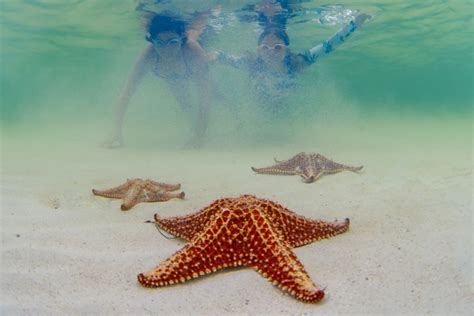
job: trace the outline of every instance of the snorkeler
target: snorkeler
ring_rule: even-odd
[[[208,65],[208,58],[205,52],[197,41],[206,24],[207,13],[197,14],[190,24],[169,14],[159,14],[148,12],[146,27],[147,31],[146,39],[149,43],[142,52],[134,66],[118,101],[115,124],[112,138],[104,143],[105,147],[111,148],[123,146],[123,135],[122,131],[124,117],[131,98],[143,78],[150,71],[156,76],[165,80],[183,111],[189,111],[191,107],[190,90],[190,84],[193,83],[198,87],[197,116],[193,123],[193,135],[186,145],[190,147],[199,147],[202,143],[207,126],[209,108],[210,104],[210,83]]]
[[[261,26],[265,28],[272,27],[276,27],[285,28],[287,23],[288,19],[295,16],[294,12],[297,11],[302,10],[300,3],[302,1],[288,0],[264,0],[257,4],[249,4],[244,6],[239,12],[250,12],[258,14],[256,15],[248,15],[250,14],[238,15],[241,22],[257,22]]]
[[[214,57],[220,62],[234,67],[240,69],[244,69],[248,72],[251,82],[255,89],[259,100],[265,106],[276,110],[280,105],[284,97],[289,95],[290,91],[296,86],[295,76],[309,66],[313,64],[323,56],[327,55],[348,38],[350,34],[372,17],[366,14],[359,14],[329,39],[318,45],[299,54],[292,52],[289,47],[290,40],[284,28],[278,27],[271,25],[263,31],[259,37],[258,42],[258,48],[256,53],[248,53],[243,56],[236,56],[220,52],[216,52]]]

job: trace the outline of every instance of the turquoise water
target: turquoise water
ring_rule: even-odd
[[[344,115],[351,112],[363,118],[379,115],[465,115],[470,113],[473,99],[473,50],[472,5],[470,1],[431,1],[416,3],[406,1],[351,1],[346,7],[371,14],[374,18],[329,56],[308,69],[299,79],[300,86],[291,102],[304,109],[304,116],[313,113],[318,117]],[[138,20],[134,1],[71,1],[66,4],[61,1],[26,1],[2,1],[0,13],[1,29],[1,114],[2,126],[14,126],[18,123],[41,122],[47,123],[52,117],[68,120],[88,121],[97,119],[108,125],[107,114],[111,120],[119,92],[136,57],[144,46],[144,32]],[[159,113],[168,113],[171,119],[178,117],[173,106],[158,107],[153,101],[161,97],[174,102],[162,84],[150,76],[139,91],[130,108],[134,108],[127,124],[133,124]],[[253,48],[258,34],[256,24],[235,22],[223,26],[222,31],[209,40],[208,50],[220,49],[239,54]],[[292,41],[291,46],[294,51],[301,51],[322,41],[338,29],[339,25],[322,25],[314,22],[290,25],[288,32]],[[217,84],[225,96],[238,106],[242,106],[247,87],[240,84],[245,75],[217,65],[214,70]],[[214,5],[220,1],[172,1],[162,7],[185,14]],[[238,1],[222,1],[224,17],[244,4]],[[300,4],[306,8],[316,8],[322,5],[319,1]],[[328,1],[323,4],[333,4],[340,2]],[[342,102],[349,105],[337,108]]]
[[[213,314],[218,313],[277,314],[433,315],[472,314],[472,186],[472,108],[474,96],[473,1],[435,1],[365,0],[347,1],[342,7],[374,16],[342,45],[297,77],[298,86],[287,100],[287,110],[274,116],[261,109],[249,86],[247,73],[223,65],[212,64],[213,89],[218,92],[213,100],[205,146],[197,150],[183,150],[183,144],[190,138],[192,114],[182,112],[164,81],[151,75],[145,78],[130,102],[124,125],[125,147],[111,150],[99,145],[110,136],[119,96],[135,60],[145,46],[145,32],[136,12],[137,0],[1,0],[0,7],[0,151],[1,293],[0,314],[113,314]],[[321,305],[304,304],[276,289],[250,269],[233,269],[185,285],[147,291],[136,283],[136,275],[165,259],[184,245],[183,240],[162,238],[147,221],[156,213],[164,217],[187,215],[208,205],[214,199],[246,193],[269,198],[306,217],[326,220],[350,218],[351,226],[349,233],[294,250],[312,279],[329,293]],[[150,0],[149,9],[168,9],[188,17],[193,12],[222,4],[222,28],[204,34],[203,47],[209,51],[220,50],[236,54],[255,50],[260,29],[255,23],[239,22],[237,11],[246,3],[239,1]],[[255,175],[250,168],[268,166],[274,159],[287,159],[301,151],[318,152],[341,163],[364,167],[360,173],[344,172],[307,184],[297,177]],[[90,189],[109,188],[136,177],[181,184],[187,198],[160,203],[141,203],[128,212],[120,212],[121,201],[95,197]],[[341,27],[342,21],[330,23],[316,13],[322,8],[341,8],[340,2],[296,1],[309,12],[287,23],[293,51],[300,52],[324,41]],[[231,110],[240,114],[240,123]]]

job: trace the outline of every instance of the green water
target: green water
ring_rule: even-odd
[[[338,120],[347,117],[363,120],[368,118],[404,115],[411,117],[423,116],[471,115],[473,96],[473,50],[472,3],[468,1],[430,1],[415,3],[408,1],[351,1],[346,7],[370,14],[375,17],[333,53],[310,68],[298,78],[300,87],[289,101],[297,114],[291,119]],[[25,1],[7,1],[0,3],[1,40],[0,65],[2,127],[11,128],[37,123],[41,126],[49,126],[72,122],[83,124],[94,121],[104,126],[104,132],[111,123],[119,93],[137,56],[144,46],[144,32],[138,20],[134,1]],[[150,75],[136,93],[127,116],[125,129],[149,124],[154,126],[153,133],[161,133],[159,126],[172,127],[176,121],[183,126],[182,115],[163,83]],[[255,25],[237,22],[226,27],[210,41],[207,50],[222,50],[241,54],[247,49],[254,50],[257,34]],[[253,101],[247,98],[249,88],[242,84],[246,77],[245,73],[230,70],[222,66],[214,66],[213,73],[217,87],[228,99],[245,113],[252,112]],[[293,25],[288,29],[292,49],[297,52],[318,44],[337,30],[339,26],[306,23]],[[184,14],[222,3],[224,15],[244,5],[238,1],[173,1],[165,7]],[[226,128],[226,120],[232,119],[216,104],[209,137]],[[319,7],[321,2],[310,2],[301,4],[308,8]],[[323,4],[340,3],[335,1],[328,1]]]
[[[124,123],[125,147],[112,150],[99,146],[110,135],[119,96],[135,60],[146,44],[133,0],[0,0],[0,227],[1,239],[0,314],[121,314],[138,315],[208,314],[367,315],[472,315],[472,227],[473,219],[472,108],[474,96],[473,1],[347,0],[345,6],[372,15],[373,19],[355,32],[345,43],[297,77],[298,87],[288,100],[288,111],[280,115],[268,115],[253,98],[246,73],[220,64],[212,65],[213,84],[222,96],[213,100],[205,146],[196,150],[182,150],[191,133],[188,113],[183,113],[164,82],[151,75],[145,78],[132,99]],[[351,218],[351,231],[337,237],[302,247],[294,251],[313,280],[329,293],[320,305],[304,304],[273,287],[250,269],[233,269],[178,286],[146,291],[136,281],[136,275],[166,259],[185,244],[181,239],[164,239],[147,221],[156,213],[165,218],[193,213],[219,198],[247,193],[276,201],[303,216],[325,220]],[[302,183],[298,176],[289,177],[254,174],[250,168],[272,165],[274,159],[288,159],[300,151],[317,152],[338,162],[365,168],[359,173],[346,172],[326,176],[311,184]],[[120,200],[95,197],[91,188],[109,188],[136,177],[181,184],[187,198],[160,203],[141,203],[128,212],[120,211]],[[234,21],[206,40],[203,48],[241,54],[248,50],[255,51],[259,31],[255,24]],[[325,40],[341,26],[307,22],[288,26],[292,50],[298,53]],[[222,3],[224,17],[246,4],[240,1],[196,0],[169,0],[164,7],[184,15]],[[301,3],[308,9],[338,1]],[[240,127],[227,105],[231,104],[241,117]]]

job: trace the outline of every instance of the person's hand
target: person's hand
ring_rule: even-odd
[[[216,62],[218,59],[218,55],[220,54],[216,51],[212,51],[208,53],[207,52],[206,57],[208,62],[212,64]]]
[[[369,20],[373,17],[371,16],[363,13],[356,16],[355,21],[356,26],[359,27],[363,24],[365,23],[365,21]]]
[[[216,5],[216,6],[210,9],[210,15],[214,17],[219,17],[221,15],[222,11],[222,6],[220,5]]]

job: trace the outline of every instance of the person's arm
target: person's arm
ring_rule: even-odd
[[[208,23],[209,16],[217,16],[221,14],[221,7],[222,6],[218,5],[213,8],[206,11],[200,12],[196,12],[193,19],[188,27],[187,26],[186,35],[187,39],[193,41],[197,42],[200,36],[203,32]]]
[[[187,39],[193,41],[197,42],[204,29],[207,24],[209,14],[206,10],[206,12],[198,13],[186,30],[186,35]]]
[[[238,56],[226,53],[221,51],[213,52],[216,56],[217,61],[222,64],[229,65],[237,69],[243,69],[248,66],[249,61],[249,57],[247,54],[243,56]]]
[[[321,57],[328,54],[332,51],[339,45],[345,41],[349,36],[367,20],[372,16],[365,14],[358,15],[345,26],[330,38],[324,42],[306,51],[300,55],[304,61],[307,66],[314,63]]]
[[[198,91],[198,106],[193,128],[193,135],[185,146],[188,147],[201,147],[207,127],[211,102],[211,83],[209,69],[209,64],[212,60],[208,53],[201,46],[198,41],[208,22],[209,14],[220,14],[220,5],[213,9],[203,12],[197,13],[191,24],[187,27],[186,34],[187,39],[186,43],[185,58],[188,64],[192,67]]]
[[[123,145],[123,137],[122,132],[123,120],[131,98],[140,82],[149,69],[149,64],[153,51],[153,45],[148,45],[140,55],[127,79],[127,83],[121,93],[117,106],[114,125],[113,135],[109,140],[103,143],[103,146],[111,148],[121,146]]]
[[[198,93],[198,107],[196,115],[196,120],[194,128],[194,134],[189,143],[188,142],[188,147],[201,147],[206,131],[208,127],[209,115],[211,104],[211,85],[210,74],[208,70],[201,72],[199,80],[197,81]]]

